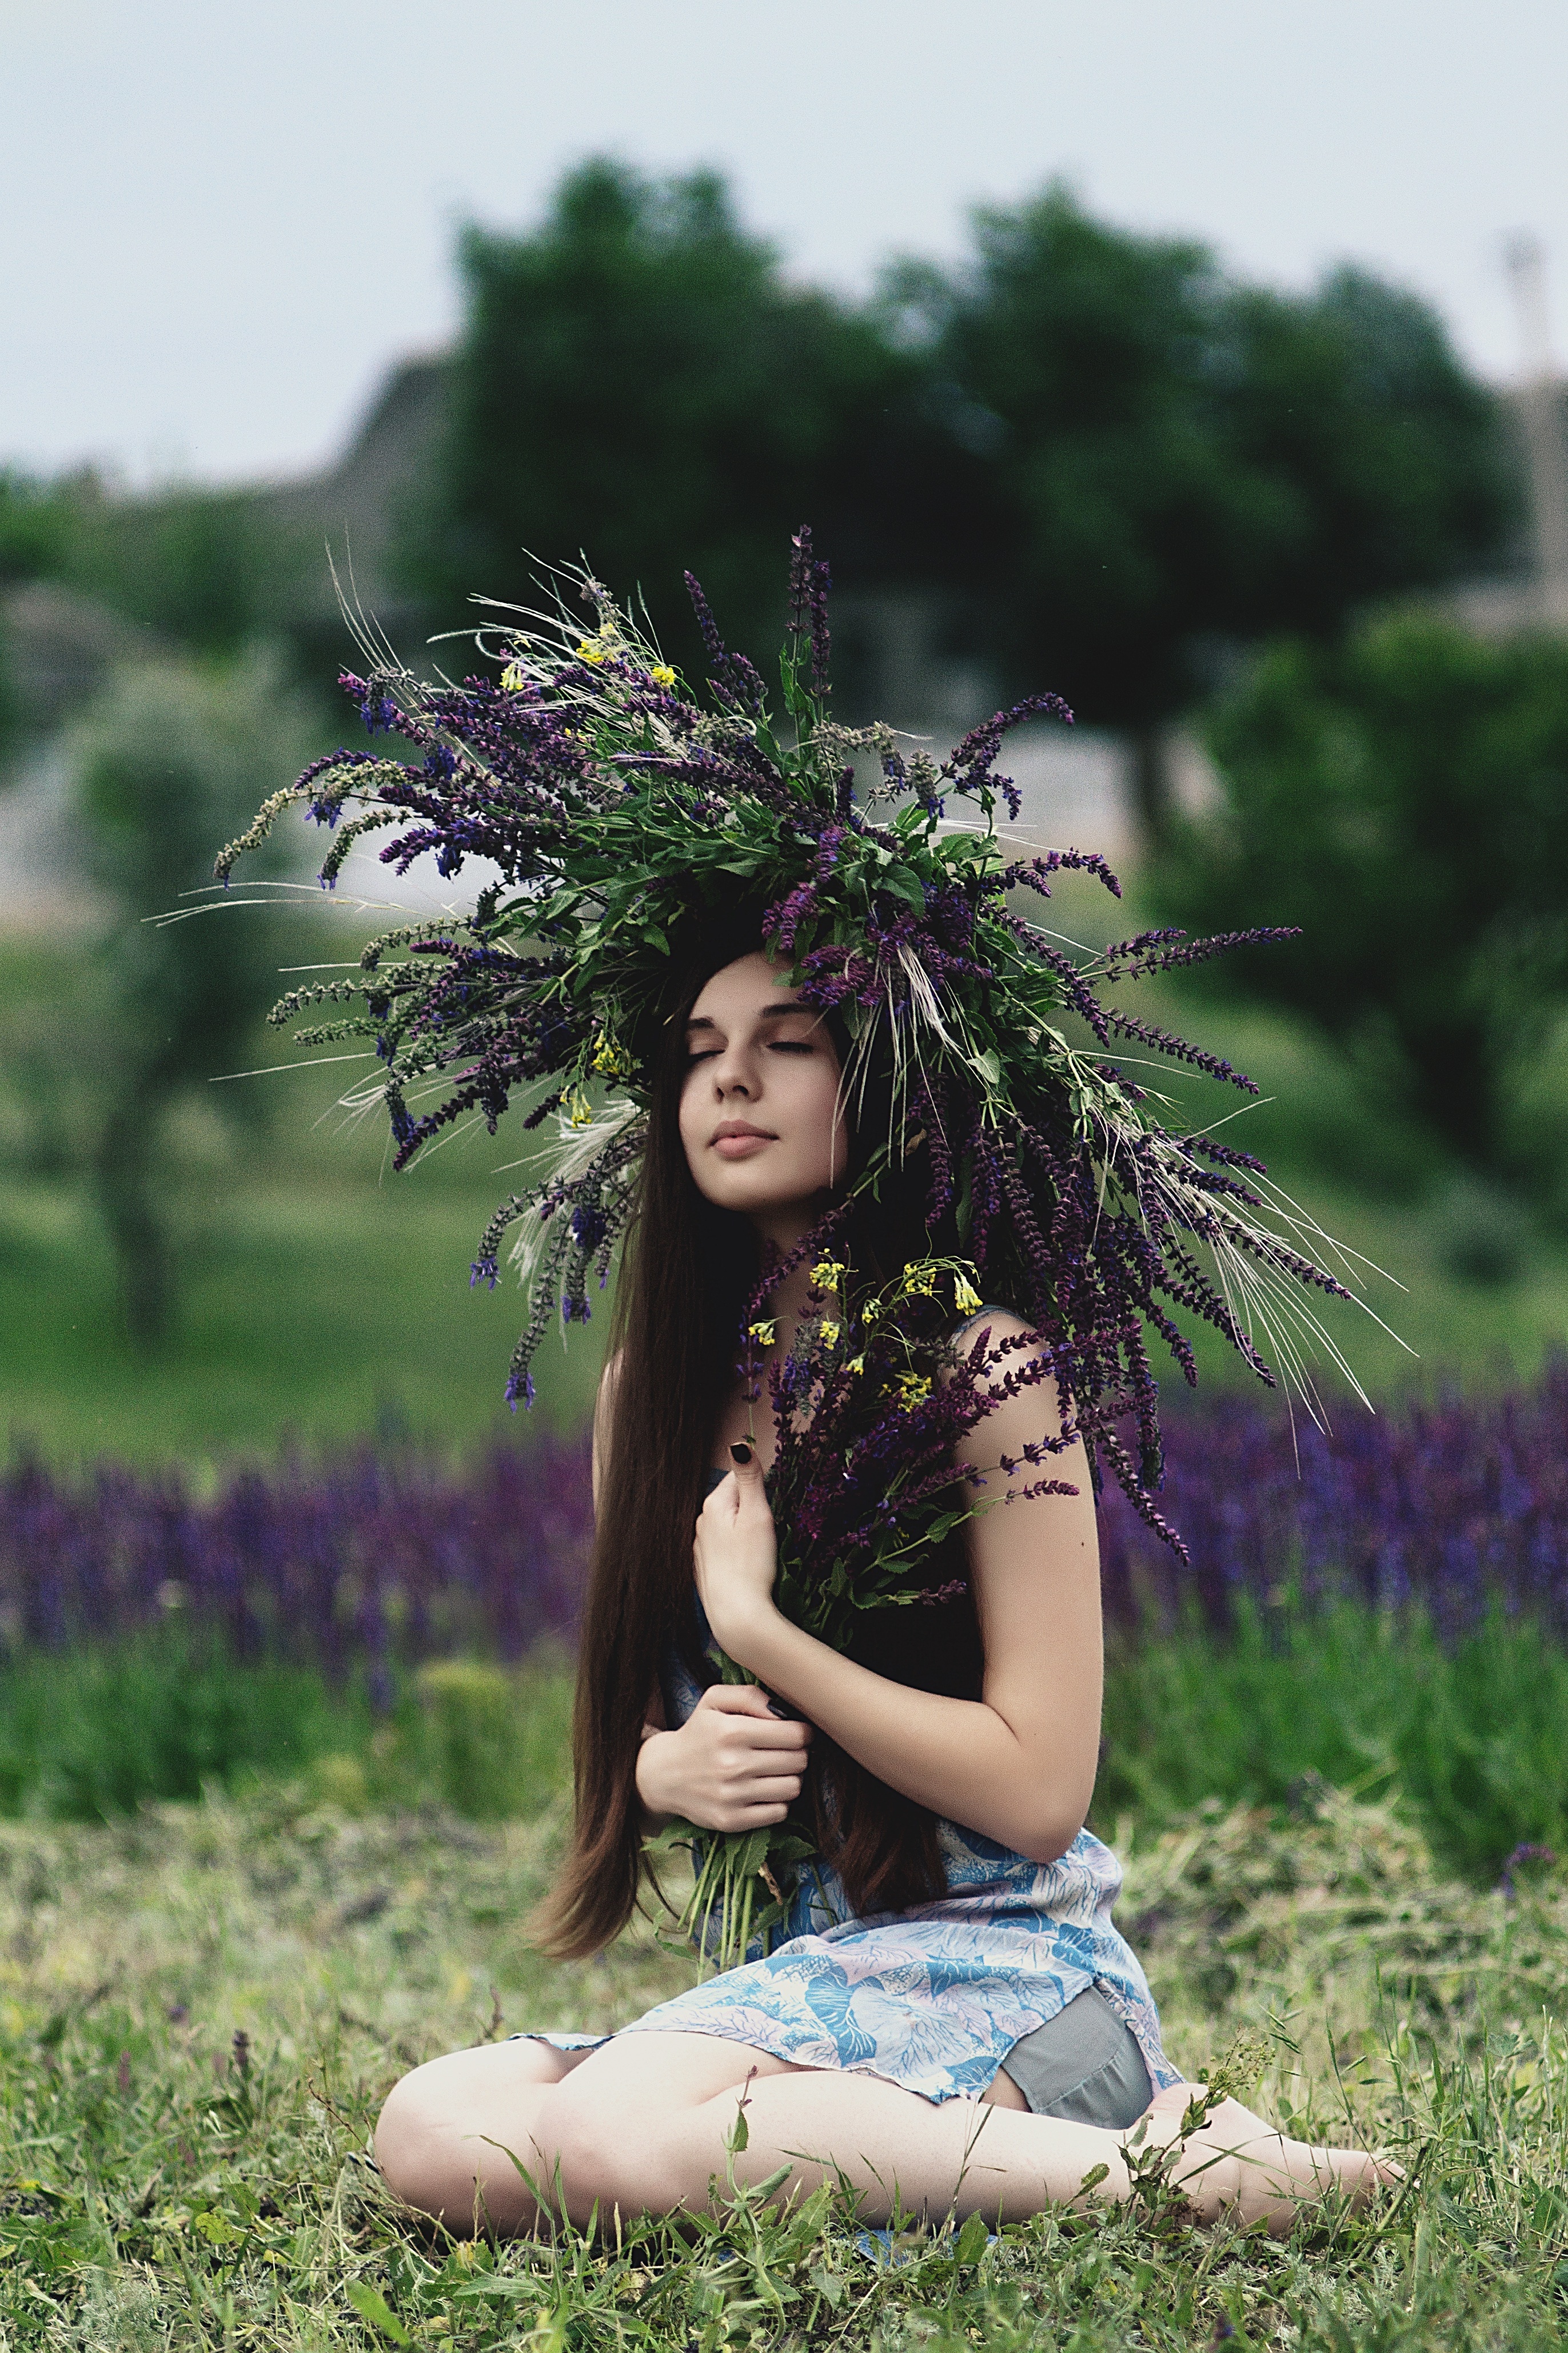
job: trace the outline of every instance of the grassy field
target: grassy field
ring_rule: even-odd
[[[125,1342],[114,1266],[84,1166],[92,1118],[91,1061],[71,1029],[79,971],[60,950],[0,941],[0,1430],[56,1460],[211,1461],[296,1440],[312,1447],[381,1428],[464,1451],[513,1425],[500,1395],[519,1319],[516,1290],[469,1293],[468,1265],[489,1209],[521,1180],[513,1164],[527,1145],[512,1116],[496,1139],[472,1133],[392,1177],[377,1123],[351,1125],[331,1106],[348,1074],[335,1065],[245,1082],[258,1122],[233,1127],[221,1118],[219,1091],[189,1101],[171,1128],[163,1191],[182,1279],[176,1325],[163,1346],[139,1356]],[[1142,1009],[1224,1049],[1258,1077],[1268,1100],[1258,1106],[1189,1073],[1167,1073],[1173,1118],[1186,1124],[1238,1112],[1225,1134],[1264,1154],[1285,1187],[1332,1233],[1394,1278],[1367,1277],[1367,1303],[1402,1336],[1404,1347],[1353,1308],[1329,1306],[1326,1321],[1376,1401],[1452,1377],[1488,1383],[1504,1360],[1524,1374],[1568,1335],[1568,1242],[1546,1183],[1532,1208],[1444,1171],[1344,1060],[1277,1016],[1147,993]],[[605,1325],[601,1318],[543,1369],[539,1412],[561,1424],[580,1421],[593,1391]],[[1521,1112],[1521,1152],[1552,1166],[1567,1089],[1550,1057]],[[1199,1337],[1205,1380],[1222,1384],[1247,1378],[1228,1351]],[[284,1063],[292,1050],[259,1023],[249,1064]],[[350,951],[310,927],[300,955]]]
[[[183,1287],[177,1330],[167,1346],[142,1355],[128,1345],[119,1312],[115,1270],[85,1182],[79,1177],[11,1178],[0,1193],[0,1428],[52,1460],[205,1461],[298,1442],[312,1449],[372,1432],[467,1451],[530,1427],[503,1402],[507,1364],[521,1322],[515,1289],[469,1290],[468,1266],[483,1223],[508,1180],[417,1173],[383,1184],[346,1152],[342,1166],[184,1172],[171,1208]],[[570,1351],[549,1357],[536,1412],[547,1423],[576,1426],[590,1409],[603,1324],[574,1333]]]
[[[380,2097],[408,2063],[525,2024],[612,2027],[688,1978],[646,1923],[590,1968],[555,1968],[529,1951],[521,1929],[559,1836],[559,1810],[489,1831],[442,1814],[346,1814],[305,1783],[195,1808],[151,1809],[113,1827],[0,1825],[0,2310],[10,2344],[61,2348],[1037,2348],[1247,2347],[1532,2348],[1560,2343],[1568,2305],[1568,2117],[1563,2093],[1568,1890],[1559,1873],[1521,1880],[1512,1899],[1440,1878],[1417,1836],[1385,1810],[1325,1797],[1289,1820],[1205,1808],[1131,1850],[1121,1916],[1146,1957],[1174,2055],[1194,2073],[1221,2055],[1256,2082],[1256,2102],[1298,2133],[1364,2136],[1401,2152],[1409,2187],[1361,2220],[1324,2212],[1285,2242],[1194,2228],[1156,2190],[1121,2212],[906,2239],[890,2266],[858,2242],[854,2216],[821,2199],[784,2220],[744,2201],[687,2235],[633,2224],[596,2250],[579,2238],[473,2249],[409,2227],[391,2210],[363,2152]]]
[[[174,1672],[163,1651],[15,1662],[0,1721],[0,2348],[851,2348],[1286,2346],[1306,2349],[1555,2347],[1568,2319],[1568,2137],[1562,2018],[1568,1991],[1568,1875],[1528,1860],[1494,1885],[1507,1847],[1566,1820],[1562,1658],[1542,1663],[1517,1626],[1457,1664],[1393,1622],[1342,1620],[1294,1638],[1247,1627],[1226,1651],[1180,1630],[1115,1662],[1097,1821],[1129,1862],[1121,1918],[1148,1963],[1175,2057],[1194,2073],[1220,2054],[1258,2073],[1257,2103],[1299,2133],[1374,2137],[1404,2154],[1410,2187],[1370,2218],[1320,2217],[1284,2245],[1193,2229],[1157,2191],[1128,2211],[909,2240],[888,2266],[859,2244],[853,2216],[821,2200],[782,2221],[742,2202],[690,2237],[634,2227],[612,2245],[461,2249],[406,2228],[364,2163],[365,2134],[387,2084],[419,2057],[523,2024],[613,2026],[687,1979],[647,1923],[589,1968],[546,1966],[522,1934],[562,1830],[564,1682],[544,1662],[518,1686],[469,1662],[435,1667],[383,1716],[305,1673]],[[331,1447],[375,1430],[459,1453],[531,1429],[500,1395],[519,1316],[516,1292],[469,1293],[467,1265],[520,1143],[475,1137],[401,1179],[383,1176],[381,1134],[330,1114],[340,1072],[279,1077],[266,1123],[230,1130],[208,1102],[187,1105],[171,1134],[165,1187],[183,1282],[177,1325],[163,1349],[137,1356],[122,1339],[114,1271],[82,1165],[83,1098],[46,1020],[43,1058],[0,1054],[0,1427],[53,1461],[180,1461],[199,1486],[236,1456]],[[1527,1371],[1568,1333],[1568,1251],[1552,1218],[1457,1186],[1342,1065],[1282,1022],[1198,1006],[1186,1025],[1253,1069],[1275,1100],[1232,1125],[1330,1229],[1408,1286],[1369,1293],[1415,1356],[1344,1309],[1334,1326],[1378,1403],[1433,1382]],[[539,1414],[580,1423],[597,1368],[602,1318],[549,1370]],[[0,952],[0,1046],[19,1035],[65,974]],[[146,1788],[190,1791],[208,1778],[204,1803],[134,1805]],[[1183,1121],[1213,1113],[1211,1089],[1181,1083]],[[130,1803],[110,1822],[43,1819]],[[1237,1377],[1223,1351],[1206,1351],[1205,1378]],[[260,1033],[255,1062],[284,1059],[276,1037]]]
[[[1146,1836],[1207,1799],[1267,1807],[1282,1818],[1324,1783],[1394,1802],[1450,1871],[1481,1888],[1497,1883],[1516,1849],[1548,1846],[1568,1854],[1568,1653],[1560,1639],[1498,1610],[1458,1641],[1441,1644],[1419,1610],[1396,1614],[1347,1602],[1302,1617],[1242,1603],[1226,1642],[1194,1625],[1113,1630],[1092,1827],[1118,1845],[1133,1825]],[[310,1664],[235,1659],[177,1619],[118,1642],[13,1652],[0,1675],[0,1815],[93,1820],[163,1799],[188,1799],[306,1771],[334,1799],[361,1806],[437,1803],[476,1820],[509,1819],[565,1791],[572,1680],[563,1651],[542,1641],[518,1670],[473,1657],[441,1658],[397,1674],[389,1704],[373,1706],[363,1669],[335,1686]]]
[[[294,1441],[311,1448],[377,1431],[463,1451],[530,1426],[503,1403],[507,1363],[521,1321],[515,1288],[469,1290],[468,1265],[489,1212],[523,1178],[505,1165],[529,1147],[521,1133],[459,1137],[397,1177],[387,1172],[384,1124],[353,1123],[333,1107],[351,1073],[337,1066],[285,1071],[247,1082],[242,1122],[224,1117],[233,1100],[216,1090],[187,1099],[168,1128],[161,1205],[173,1240],[179,1288],[173,1330],[159,1347],[136,1352],[127,1341],[114,1263],[85,1163],[92,1131],[92,1085],[69,1061],[68,1024],[75,969],[62,956],[0,942],[0,1432],[53,1460],[182,1461],[189,1466]],[[602,1345],[602,1320],[553,1361],[536,1411],[547,1423],[580,1424],[593,1396]],[[288,1062],[293,1049],[259,1023],[247,1065],[265,1070]],[[335,927],[323,938],[310,926],[299,952],[348,955]]]

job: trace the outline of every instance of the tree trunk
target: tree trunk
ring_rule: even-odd
[[[173,1309],[173,1269],[167,1240],[153,1206],[153,1179],[156,1137],[163,1112],[163,1101],[150,1091],[128,1093],[110,1110],[100,1139],[95,1169],[97,1197],[117,1257],[128,1333],[133,1345],[142,1352],[155,1347],[168,1334]]]
[[[1481,1176],[1495,1178],[1504,1174],[1502,1145],[1504,1091],[1500,1052],[1489,1025],[1479,1020],[1468,1022],[1460,1019],[1407,1035],[1404,1042],[1415,1071],[1417,1100],[1421,1113],[1460,1160]]]
[[[1148,723],[1134,729],[1131,735],[1132,811],[1141,848],[1147,850],[1157,847],[1168,834],[1172,806],[1172,789],[1166,731],[1160,723]]]

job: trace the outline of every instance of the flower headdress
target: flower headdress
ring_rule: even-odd
[[[852,1106],[875,1060],[890,1077],[885,1119],[861,1183],[920,1146],[930,1169],[931,1221],[951,1217],[985,1297],[1007,1301],[1045,1339],[1080,1432],[1152,1525],[1160,1465],[1151,1327],[1191,1381],[1195,1366],[1173,1309],[1215,1325],[1267,1382],[1266,1345],[1308,1403],[1314,1347],[1343,1363],[1313,1308],[1312,1293],[1352,1295],[1296,1245],[1327,1240],[1247,1155],[1207,1135],[1167,1131],[1157,1097],[1110,1058],[1121,1040],[1257,1092],[1232,1066],[1107,1002],[1101,991],[1279,931],[1193,941],[1178,931],[1150,932],[1085,956],[1016,911],[1010,893],[1050,894],[1051,877],[1074,869],[1121,892],[1102,859],[1069,849],[1011,859],[994,821],[1020,797],[995,765],[1007,729],[1034,714],[1072,715],[1057,694],[1036,694],[975,728],[939,764],[879,725],[851,732],[827,715],[827,573],[804,529],[794,543],[780,722],[754,666],[722,642],[698,583],[687,575],[710,670],[704,699],[666,663],[645,624],[584,572],[563,575],[593,609],[594,626],[504,605],[475,636],[489,674],[432,684],[416,680],[367,629],[367,675],[343,675],[369,731],[396,738],[419,758],[344,749],[314,763],[216,861],[221,881],[290,803],[335,833],[321,877],[331,887],[355,840],[391,830],[380,858],[401,873],[427,853],[447,879],[478,858],[496,868],[470,915],[404,925],[366,946],[358,975],[290,991],[272,1020],[347,999],[343,1015],[297,1032],[301,1045],[369,1037],[383,1071],[359,1099],[385,1101],[399,1168],[443,1128],[479,1119],[492,1131],[515,1093],[529,1102],[525,1125],[553,1129],[547,1174],[499,1208],[480,1240],[472,1276],[494,1284],[508,1229],[531,1306],[509,1373],[508,1398],[532,1398],[531,1361],[550,1324],[586,1320],[634,1202],[652,1072],[702,926],[741,899],[764,907],[763,937],[805,1001],[838,1017],[851,1042],[845,1082]]]

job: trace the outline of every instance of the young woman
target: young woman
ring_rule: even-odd
[[[547,1942],[563,1956],[598,1950],[626,1922],[638,1894],[641,1838],[665,1816],[723,1832],[778,1822],[806,1792],[824,1850],[772,1955],[697,1986],[608,2039],[533,2036],[448,2054],[406,2075],[387,2098],[375,2139],[384,2175],[397,2196],[460,2232],[546,2227],[520,2167],[574,2219],[704,2208],[727,2175],[757,2183],[787,2164],[786,2200],[835,2176],[851,2183],[868,2220],[955,2212],[1016,2220],[1054,2202],[1129,2194],[1128,2147],[1169,2144],[1194,2093],[1166,2060],[1143,1973],[1110,1918],[1121,1878],[1113,1857],[1086,1829],[1100,1728],[1101,1628],[1094,1514],[1088,1468],[1077,1443],[1052,1466],[1078,1490],[1010,1504],[968,1523],[963,1590],[940,1609],[886,1612],[858,1656],[842,1656],[794,1627],[773,1607],[774,1532],[764,1486],[776,1433],[733,1375],[739,1319],[765,1244],[788,1256],[857,1170],[857,1127],[876,1117],[862,1095],[846,1116],[837,1029],[791,993],[787,968],[730,938],[699,962],[654,1088],[647,1157],[595,1434],[598,1534],[580,1662],[575,1837],[551,1908]],[[1294,2143],[1228,2099],[1184,2141],[1172,2170],[1199,2211],[1287,2226],[1301,2202],[1332,2187],[1358,2196],[1386,2177],[1369,2156]],[[918,1171],[901,1194],[886,1184],[834,1249],[876,1275],[944,1244],[925,1230]],[[1039,1439],[1055,1390],[1049,1382],[998,1405],[960,1451],[981,1469]],[[807,1298],[804,1265],[775,1293],[776,1348],[786,1352]],[[703,1623],[756,1683],[726,1687],[705,1667]],[[997,1338],[1026,1327],[995,1304],[981,1316]],[[729,2154],[739,2107],[745,2107],[747,2147]]]

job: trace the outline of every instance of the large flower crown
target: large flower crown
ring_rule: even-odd
[[[471,915],[401,926],[364,948],[359,976],[292,990],[272,1012],[275,1023],[346,999],[344,1015],[298,1031],[300,1045],[370,1038],[382,1071],[360,1098],[385,1101],[399,1166],[453,1122],[497,1123],[516,1093],[528,1103],[524,1125],[553,1130],[542,1179],[499,1208],[479,1245],[473,1278],[494,1283],[508,1229],[531,1308],[509,1372],[508,1398],[532,1398],[531,1360],[551,1324],[587,1319],[633,1206],[652,1072],[703,926],[741,900],[764,907],[763,937],[806,1001],[839,1017],[849,1038],[848,1100],[875,1061],[887,1117],[860,1183],[921,1148],[933,1223],[950,1218],[987,1297],[1006,1300],[1042,1336],[1081,1432],[1152,1525],[1161,1460],[1147,1331],[1157,1333],[1189,1381],[1196,1370],[1173,1308],[1213,1324],[1271,1382],[1263,1346],[1309,1402],[1314,1350],[1343,1362],[1314,1310],[1312,1293],[1352,1295],[1304,1253],[1327,1237],[1268,1181],[1260,1162],[1207,1135],[1166,1130],[1158,1096],[1109,1058],[1119,1039],[1257,1092],[1231,1065],[1104,1001],[1100,991],[1278,931],[1201,940],[1154,931],[1083,955],[1016,912],[1013,892],[1049,897],[1052,876],[1078,869],[1121,893],[1102,859],[1069,849],[1010,859],[994,821],[1019,796],[994,766],[1007,729],[1038,712],[1072,718],[1058,695],[1037,694],[975,728],[939,764],[882,725],[849,731],[827,716],[827,573],[804,529],[795,539],[778,718],[755,667],[722,642],[698,584],[687,575],[710,670],[705,700],[664,660],[646,624],[584,572],[561,575],[553,611],[492,606],[497,619],[472,634],[490,674],[422,683],[366,632],[367,674],[343,676],[370,732],[402,738],[420,760],[343,749],[315,763],[216,861],[221,881],[290,803],[335,833],[321,877],[331,887],[353,841],[392,828],[380,858],[401,872],[426,854],[450,879],[472,858],[493,865]],[[567,587],[593,610],[591,630],[570,617]],[[962,800],[976,814],[967,826],[946,816]]]

